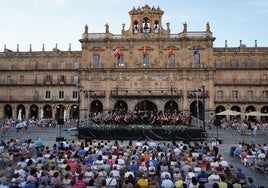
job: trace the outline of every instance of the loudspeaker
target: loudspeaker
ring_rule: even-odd
[[[221,126],[221,120],[217,118],[214,122],[214,126],[219,127]]]
[[[58,121],[59,126],[60,125],[64,125],[64,119],[63,118],[59,118]]]
[[[86,138],[85,139],[85,143],[91,142],[92,140],[92,138],[88,137]]]

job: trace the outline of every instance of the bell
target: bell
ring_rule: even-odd
[[[147,21],[144,26],[145,31],[146,30],[149,29]]]

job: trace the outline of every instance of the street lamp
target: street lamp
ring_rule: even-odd
[[[80,92],[83,91],[83,86],[79,84],[77,86],[78,89],[77,92],[78,97],[77,95],[78,101],[77,99],[78,107],[78,115],[77,128],[79,128],[80,124]]]
[[[191,92],[195,95],[193,96],[196,96],[196,106],[197,118],[197,122],[199,128],[199,106],[198,95],[197,91],[198,93],[198,90],[194,90]]]
[[[193,91],[192,91],[196,97],[197,101],[196,107],[197,109],[197,113],[198,125],[199,127],[199,105],[198,96],[198,92],[202,92],[201,94],[202,98],[203,106],[202,112],[203,111],[202,115],[203,117],[203,127],[202,125],[204,132],[205,130],[205,96],[206,98],[205,93],[205,85],[201,85],[198,89],[196,89]]]
[[[206,127],[205,129],[206,125],[205,121],[206,117],[205,119],[206,114],[205,101],[206,96],[205,85],[201,85],[200,87],[202,92],[202,95],[203,99],[202,97],[203,101],[203,129],[205,132]]]
[[[84,91],[87,95],[87,101],[88,105],[87,114],[87,126],[89,124],[89,120],[90,108],[90,94],[95,92],[92,90],[86,90]]]

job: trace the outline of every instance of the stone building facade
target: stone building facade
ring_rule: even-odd
[[[170,34],[170,23],[162,24],[162,17],[164,13],[161,9],[147,5],[129,10],[130,23],[127,29],[122,25],[121,35],[110,33],[108,24],[105,25],[105,33],[90,33],[90,28],[86,25],[81,37],[81,51],[72,51],[70,46],[68,51],[62,51],[56,47],[51,51],[46,51],[44,45],[42,51],[35,52],[30,48],[28,52],[20,52],[18,47],[16,51],[12,51],[4,47],[4,51],[0,53],[0,117],[25,119],[30,118],[59,118],[65,120],[69,118],[87,119],[89,114],[109,114],[115,111],[148,111],[179,112],[191,114],[207,122],[218,112],[229,109],[245,113],[252,111],[268,112],[268,77],[268,47],[257,47],[257,40],[254,47],[248,47],[241,43],[238,47],[228,47],[227,40],[224,47],[218,48],[213,47],[214,37],[209,24],[205,22],[203,31],[188,31],[187,23],[183,23],[183,30],[178,33]]]

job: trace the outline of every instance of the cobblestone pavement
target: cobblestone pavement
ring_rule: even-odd
[[[257,132],[257,136],[256,137],[252,137],[248,131],[244,134],[237,133],[236,131],[232,130],[223,130],[219,129],[218,132],[218,138],[222,140],[223,141],[219,148],[219,152],[223,155],[226,160],[231,163],[236,167],[240,167],[247,177],[252,177],[254,180],[255,184],[259,186],[262,185],[268,188],[268,177],[267,173],[266,175],[260,172],[255,171],[254,169],[250,167],[246,167],[241,163],[240,159],[230,156],[230,148],[236,146],[237,143],[242,142],[249,143],[251,142],[263,144],[266,143],[268,144],[268,131],[263,133],[264,132]],[[207,130],[209,136],[210,137],[204,141],[209,143],[212,137],[217,136],[217,131],[218,130],[214,129],[212,130]]]
[[[265,133],[257,132],[257,137],[251,137],[249,133],[244,134],[242,135],[233,130],[224,130],[218,129],[218,134],[216,129],[209,130],[206,130],[208,134],[208,138],[203,141],[209,143],[210,143],[211,139],[216,136],[223,141],[219,148],[219,151],[224,157],[227,161],[232,163],[236,167],[240,167],[246,175],[248,177],[253,177],[254,181],[256,185],[263,185],[268,188],[267,181],[268,183],[268,176],[262,173],[258,172],[251,168],[243,166],[240,160],[231,156],[230,155],[230,148],[236,145],[237,143],[242,142],[248,143],[251,142],[264,144],[262,143],[268,143],[268,131]],[[63,137],[67,140],[71,141],[72,140],[77,140],[77,136],[75,131],[67,131],[67,128],[61,128],[61,132],[59,128],[33,128],[31,127],[26,130],[22,129],[17,133],[15,128],[10,128],[5,136],[1,135],[1,139],[3,139],[6,141],[12,138],[15,138],[23,141],[30,138],[33,140],[38,140],[36,139],[41,138],[46,146],[51,146],[56,143],[56,137]]]

